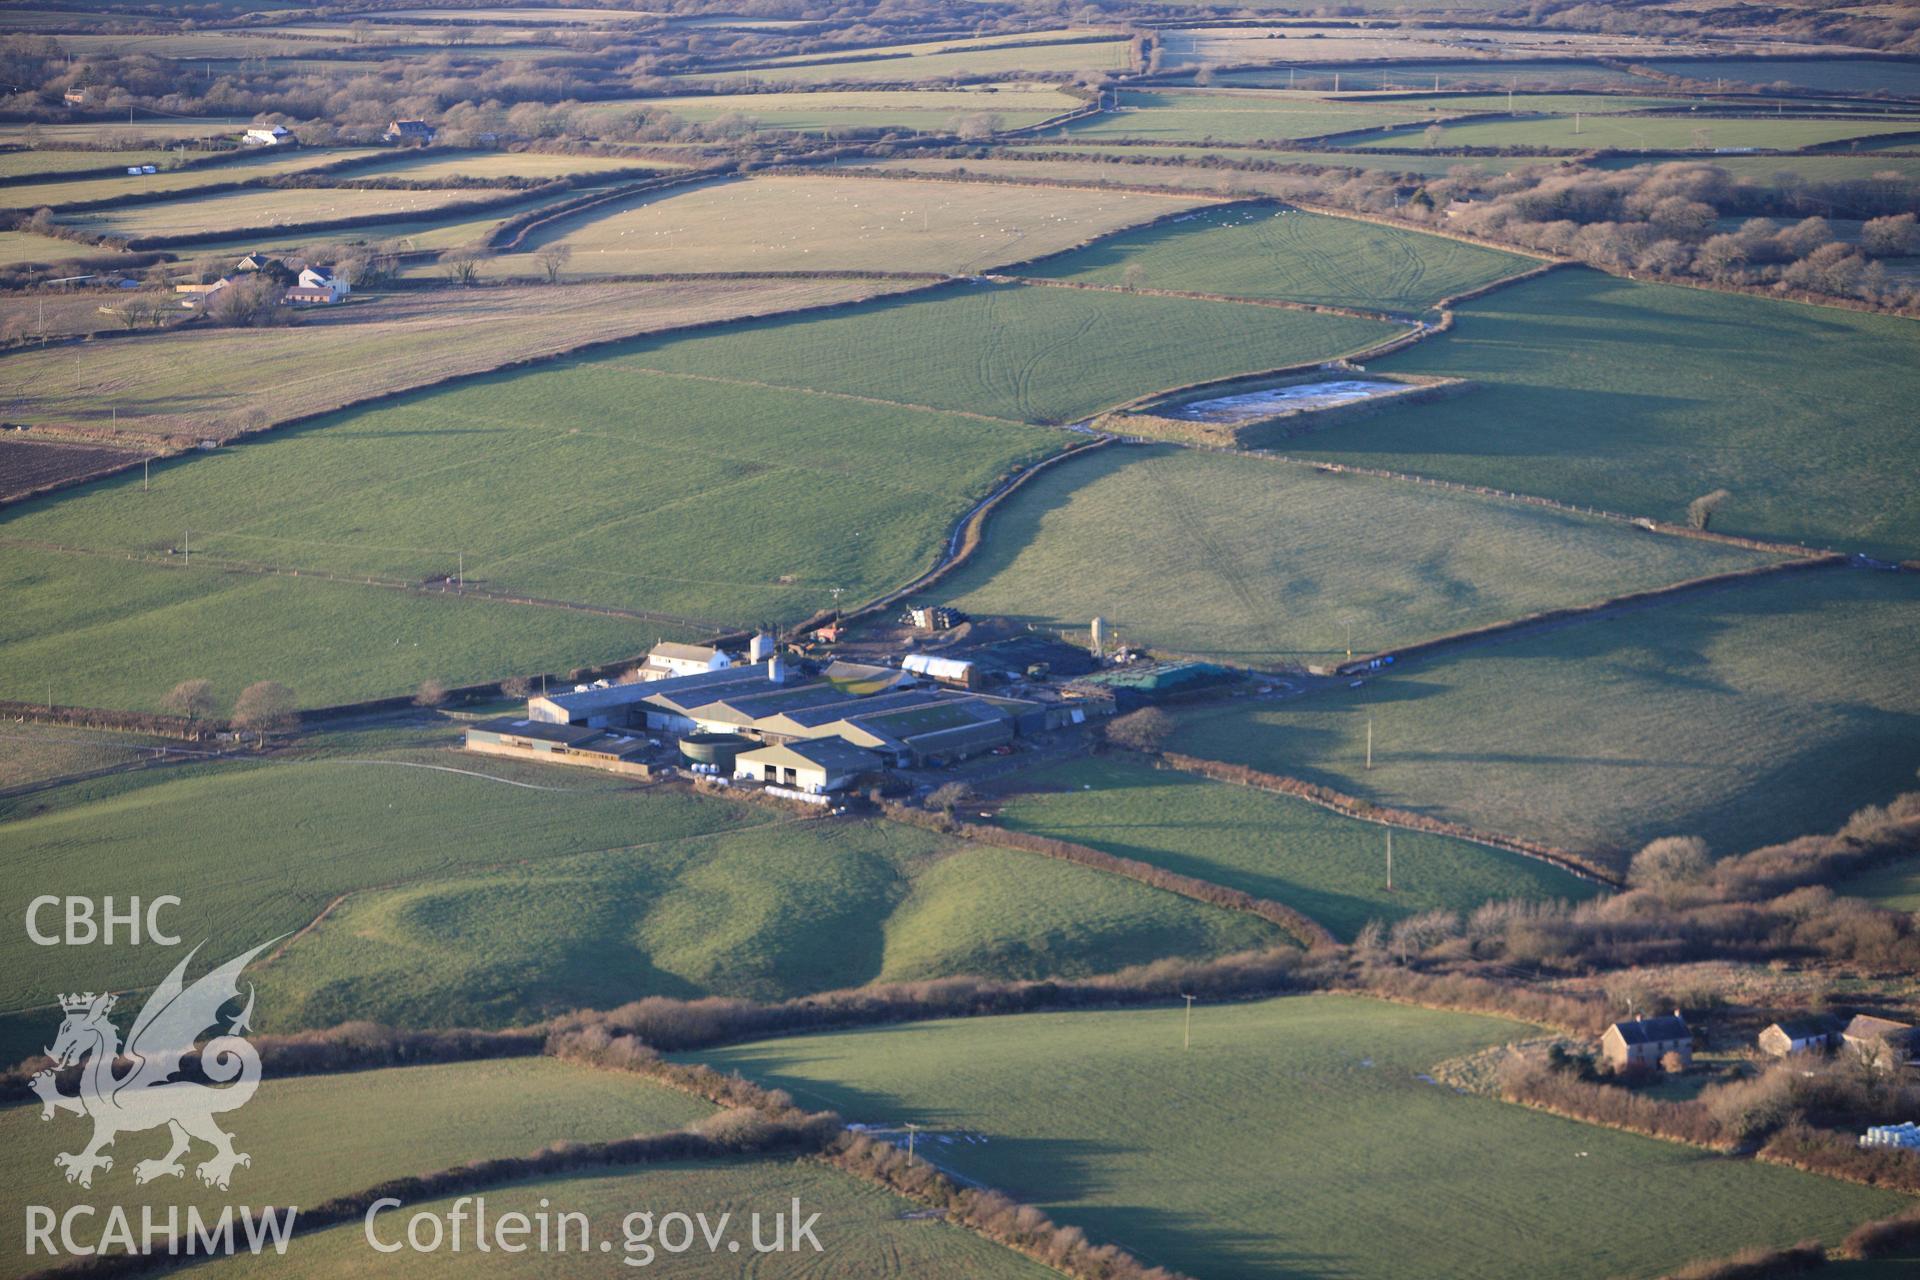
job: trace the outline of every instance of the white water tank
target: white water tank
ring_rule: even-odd
[[[783,660],[777,654],[767,659],[767,674],[769,682],[782,685],[787,677]]]
[[[749,652],[749,661],[755,663],[767,660],[774,654],[774,641],[772,636],[765,632],[758,632],[751,638]]]

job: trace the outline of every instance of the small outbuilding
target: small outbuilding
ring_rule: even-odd
[[[1864,1057],[1885,1053],[1893,1064],[1905,1064],[1913,1058],[1915,1047],[1915,1027],[1885,1018],[1863,1014],[1854,1016],[1841,1033],[1842,1042]]]
[[[1841,1028],[1838,1020],[1830,1015],[1816,1015],[1804,1018],[1776,1021],[1759,1033],[1756,1043],[1762,1051],[1774,1057],[1826,1052],[1838,1042]]]
[[[1685,1067],[1692,1067],[1693,1033],[1677,1011],[1671,1015],[1615,1022],[1609,1026],[1601,1041],[1604,1059],[1617,1068],[1632,1066],[1657,1068],[1667,1053],[1676,1053]]]
[[[840,790],[852,784],[860,775],[878,770],[881,763],[878,755],[836,738],[819,738],[763,747],[739,754],[735,759],[734,777],[815,793]]]
[[[901,669],[915,675],[923,676],[945,686],[970,689],[977,687],[977,669],[972,661],[924,654],[909,654],[902,660]]]
[[[576,765],[650,778],[653,772],[646,759],[650,745],[643,736],[589,727],[546,723],[524,718],[503,717],[474,723],[466,729],[466,749],[483,754],[531,759],[547,763]]]

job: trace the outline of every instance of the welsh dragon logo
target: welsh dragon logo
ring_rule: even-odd
[[[135,1183],[185,1175],[182,1160],[196,1139],[213,1147],[213,1155],[195,1168],[201,1183],[226,1190],[235,1167],[252,1163],[215,1121],[215,1116],[241,1108],[254,1096],[261,1074],[260,1056],[241,1033],[248,1029],[254,1004],[250,986],[244,1010],[199,1050],[201,1073],[214,1084],[175,1078],[202,1033],[217,1026],[222,1006],[239,997],[238,976],[268,942],[185,986],[182,979],[198,947],[188,954],[150,996],[135,1021],[124,1046],[110,1015],[118,997],[91,993],[61,996],[64,1018],[54,1045],[45,1051],[56,1065],[35,1075],[30,1084],[42,1102],[42,1120],[51,1120],[59,1110],[90,1116],[95,1126],[91,1141],[80,1152],[56,1154],[54,1164],[66,1170],[66,1181],[90,1188],[95,1170],[111,1171],[114,1160],[101,1152],[121,1134],[166,1126],[172,1143],[163,1157],[138,1161],[134,1169]],[[77,1096],[59,1092],[57,1071],[83,1063]]]

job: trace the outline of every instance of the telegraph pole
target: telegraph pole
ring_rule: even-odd
[[[1373,720],[1370,716],[1367,723],[1365,769],[1370,772],[1372,766],[1373,742]]]
[[[1183,998],[1186,1002],[1185,1013],[1185,1023],[1183,1037],[1183,1050],[1190,1050],[1191,1044],[1191,1016],[1195,995],[1183,993]]]
[[[908,1122],[906,1126],[908,1133],[908,1167],[912,1167],[914,1161],[915,1137],[917,1126],[914,1122]]]
[[[1386,887],[1389,892],[1393,891],[1392,861],[1392,828],[1388,827],[1386,833]]]
[[[190,567],[190,530],[183,531],[183,552],[185,559],[185,564]]]

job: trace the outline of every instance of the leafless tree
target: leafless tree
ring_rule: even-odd
[[[542,248],[535,254],[535,259],[542,269],[549,284],[557,283],[571,256],[571,246],[564,243],[553,243]]]
[[[1699,881],[1711,867],[1710,851],[1705,841],[1695,836],[1670,836],[1656,839],[1645,846],[1631,861],[1628,880],[1637,887],[1670,887]]]
[[[1131,750],[1148,752],[1157,751],[1171,734],[1175,726],[1173,719],[1166,711],[1153,707],[1144,707],[1113,719],[1105,727],[1105,738],[1110,744]]]
[[[298,721],[294,694],[287,686],[275,681],[268,680],[254,683],[245,688],[235,702],[232,718],[237,727],[264,733],[291,729]]]
[[[1723,503],[1733,495],[1727,489],[1717,489],[1691,500],[1688,506],[1687,516],[1689,527],[1703,531],[1708,529],[1711,519]]]
[[[171,713],[185,716],[190,720],[197,720],[210,716],[218,709],[212,684],[208,679],[196,678],[179,682],[162,701],[163,708]]]

